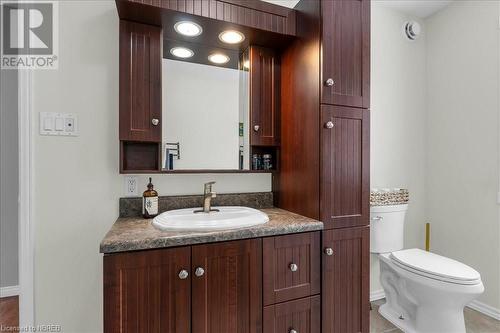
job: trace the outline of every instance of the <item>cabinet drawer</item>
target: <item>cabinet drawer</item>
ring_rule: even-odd
[[[264,320],[264,328],[263,333],[289,333],[294,331],[298,333],[320,333],[320,296],[314,296],[275,305],[268,306],[264,308],[263,316]]]
[[[305,233],[273,237],[263,239],[263,289],[264,293],[263,298],[264,305],[269,305],[320,293],[320,259],[321,255],[320,251],[320,232]]]

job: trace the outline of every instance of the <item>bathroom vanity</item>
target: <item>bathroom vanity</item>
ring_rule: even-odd
[[[159,231],[151,222],[126,213],[131,204],[121,204],[121,216],[101,244],[104,260],[104,332],[317,333],[369,332],[369,174],[370,0],[301,0],[293,10],[256,0],[116,0],[120,21],[120,173],[271,173],[273,192],[265,195],[265,205],[256,205],[254,200],[241,201],[238,205],[261,209],[270,216],[269,223],[249,228],[199,233]],[[244,38],[235,44],[223,43],[224,32],[236,32]],[[175,208],[201,207],[202,197],[183,206],[164,204],[161,212]],[[181,22],[193,23],[186,37],[178,29]],[[235,203],[219,202],[219,206],[231,206]]]

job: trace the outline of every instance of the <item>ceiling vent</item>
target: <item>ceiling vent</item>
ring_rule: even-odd
[[[413,21],[409,21],[404,24],[404,31],[405,35],[409,40],[413,41],[417,39],[421,33],[421,27],[419,23]]]

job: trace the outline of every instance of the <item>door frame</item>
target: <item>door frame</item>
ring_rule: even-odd
[[[34,325],[34,231],[33,208],[33,180],[34,178],[33,169],[33,74],[32,70],[20,69],[18,72],[18,147],[19,177],[18,181],[19,185],[18,202],[18,238],[19,288],[19,327],[29,327]]]

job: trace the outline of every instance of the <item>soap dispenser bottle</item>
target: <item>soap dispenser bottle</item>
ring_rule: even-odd
[[[158,193],[153,188],[152,179],[150,176],[149,181],[149,182],[147,186],[147,190],[143,192],[143,200],[142,213],[144,218],[152,218],[158,215]]]

